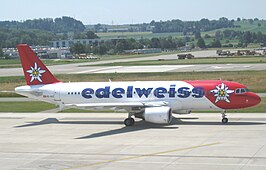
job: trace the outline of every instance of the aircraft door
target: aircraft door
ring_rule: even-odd
[[[60,89],[55,89],[54,92],[54,101],[61,101],[60,94]]]

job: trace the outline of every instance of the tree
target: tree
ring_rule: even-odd
[[[152,38],[151,41],[151,47],[154,48],[160,48],[160,40],[157,38]]]
[[[205,34],[204,38],[207,39],[207,38],[211,38],[212,37],[208,34]]]
[[[200,48],[206,48],[206,46],[205,42],[203,38],[199,38],[197,42],[197,46]]]
[[[90,31],[86,32],[86,38],[89,39],[95,39],[99,38],[94,32]]]
[[[70,48],[70,52],[75,54],[79,54],[84,53],[86,52],[86,48],[85,45],[84,45],[80,43],[76,43]]]
[[[126,50],[126,41],[124,40],[120,40],[116,43],[115,47],[115,51],[117,51],[119,53],[124,52],[122,51]]]
[[[248,19],[248,22],[251,24],[253,24],[254,20],[253,22],[253,19]]]
[[[221,48],[222,44],[221,46],[221,43],[219,39],[215,39],[214,41],[210,43],[209,47],[216,48]]]
[[[201,34],[199,30],[198,30],[194,32],[195,39],[197,39],[201,38]]]
[[[238,17],[237,20],[238,22],[242,20]]]
[[[4,54],[2,48],[0,48],[0,58],[4,57]]]
[[[222,32],[220,31],[216,31],[215,34],[215,38],[220,40],[220,39],[224,38],[222,36]]]

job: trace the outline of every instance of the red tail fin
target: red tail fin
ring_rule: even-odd
[[[32,85],[47,84],[51,84],[60,82],[60,81],[56,79],[53,75],[42,62],[30,47],[26,44],[19,44],[17,47],[22,65],[24,73],[26,79],[27,85]]]

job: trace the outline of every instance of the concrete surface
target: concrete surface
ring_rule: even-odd
[[[113,66],[109,67],[103,66],[94,66],[92,65],[103,64],[121,62],[141,61],[148,60],[156,60],[163,59],[168,60],[173,59],[177,59],[177,54],[164,54],[157,56],[146,57],[130,58],[120,59],[97,61],[93,62],[79,63],[60,65],[48,66],[52,73],[57,74],[74,74],[97,73],[111,73],[118,72],[122,73],[139,72],[176,72],[199,71],[232,71],[253,70],[266,70],[266,64],[213,64],[191,65],[176,65],[142,66]],[[0,68],[0,77],[15,76],[23,76],[22,68]],[[223,57],[217,55],[215,50],[208,50],[206,51],[202,51],[188,52],[193,54],[196,58],[203,57]],[[87,67],[79,67],[81,66],[89,66]]]
[[[266,169],[266,114],[245,113],[241,114],[228,114],[229,122],[226,126],[220,123],[221,119],[219,114],[196,114],[176,116],[181,119],[174,119],[171,125],[164,126],[151,124],[138,120],[135,126],[131,127],[124,127],[123,120],[128,115],[120,113],[81,114],[79,113],[70,114],[54,113],[0,113],[0,162],[1,168],[6,170],[13,169],[21,170],[34,169],[113,169],[211,169]]]
[[[189,72],[196,71],[194,72],[211,71],[237,71],[260,70],[266,70],[266,65],[265,63],[263,64],[210,64],[188,65],[169,65],[147,66],[109,66],[111,67],[103,66],[97,66],[79,67],[80,64],[57,65],[48,67],[53,74],[75,74],[98,73],[131,73],[136,72],[134,73],[151,72]],[[0,77],[15,76],[23,76],[23,73],[22,68],[6,68],[4,69],[0,69]]]

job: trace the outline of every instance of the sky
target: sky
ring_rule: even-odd
[[[28,19],[45,18],[55,18],[65,16],[69,16],[81,21],[86,25],[99,23],[104,24],[120,24],[145,23],[155,20],[155,21],[166,20],[179,19],[187,21],[192,21],[199,20],[203,18],[214,19],[218,19],[221,17],[226,17],[230,19],[236,19],[237,17],[244,18],[253,18],[266,19],[266,0],[41,0],[0,0],[0,4],[1,8],[0,13],[0,21],[12,20],[21,21]]]

